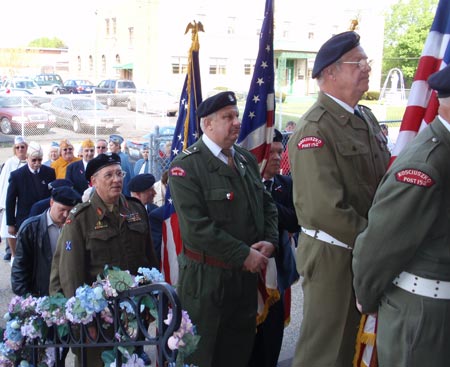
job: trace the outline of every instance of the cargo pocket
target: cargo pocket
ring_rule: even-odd
[[[226,223],[231,221],[231,217],[229,208],[232,200],[233,200],[232,193],[231,189],[227,189],[217,188],[218,189],[205,190],[205,200],[206,200],[210,216],[212,219],[221,223]]]

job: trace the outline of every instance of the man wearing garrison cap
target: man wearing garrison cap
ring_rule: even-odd
[[[277,211],[270,194],[264,188],[255,157],[249,152],[234,144],[241,130],[236,98],[234,92],[226,91],[210,97],[200,104],[197,111],[203,135],[199,140],[176,157],[169,168],[169,179],[171,194],[178,217],[183,243],[183,250],[179,257],[180,273],[177,290],[183,306],[187,310],[201,338],[197,349],[188,362],[203,367],[247,367],[255,335],[257,308],[257,274],[266,267],[268,260],[273,254],[278,243],[277,220]]]
[[[56,161],[52,162],[50,166],[54,169],[56,174],[56,178],[61,179],[66,178],[66,171],[67,167],[70,163],[75,162],[82,159],[78,157],[75,157],[74,152],[74,147],[72,143],[67,139],[63,139],[59,144],[60,152],[60,156]]]
[[[446,366],[450,359],[450,352],[448,345],[450,330],[446,321],[450,319],[450,228],[448,219],[450,211],[450,166],[447,161],[450,154],[450,67],[446,66],[440,71],[431,75],[428,79],[429,87],[437,92],[439,103],[438,116],[398,155],[377,190],[369,216],[368,226],[356,239],[353,262],[355,292],[363,313],[378,313],[377,346],[379,365],[404,367],[417,366]]]
[[[130,271],[135,276],[139,267],[159,267],[154,251],[151,239],[147,213],[144,206],[136,199],[126,197],[122,194],[122,190],[125,173],[121,168],[119,156],[115,153],[99,154],[99,155],[88,162],[86,169],[86,179],[95,189],[89,200],[78,205],[70,212],[60,235],[53,260],[50,281],[50,295],[60,291],[67,297],[72,297],[78,287],[84,284],[92,284],[103,271],[106,265]],[[88,366],[103,366],[101,355],[103,348],[90,348],[87,352]],[[73,350],[77,356],[77,367],[82,363],[79,357],[79,350]]]
[[[348,367],[352,365],[358,328],[361,316],[356,308],[352,282],[351,259],[356,237],[367,226],[367,214],[378,184],[386,170],[389,159],[387,142],[374,116],[368,108],[357,104],[369,87],[370,64],[367,56],[360,44],[360,36],[352,30],[335,35],[323,44],[316,55],[312,76],[316,79],[320,90],[317,100],[301,118],[288,144],[294,190],[293,194],[298,220],[302,228],[297,251],[297,270],[303,278],[304,306],[304,316],[292,366]]]
[[[81,144],[81,151],[82,159],[71,163],[67,166],[65,178],[70,180],[73,184],[74,189],[82,195],[88,187],[88,181],[86,180],[85,173],[88,162],[93,159],[95,152],[95,146],[94,142],[90,139],[85,139]]]
[[[27,164],[20,168],[11,172],[6,197],[6,223],[8,227],[8,231],[11,236],[15,236],[23,221],[28,218],[30,210],[33,204],[41,199],[49,197],[51,192],[47,185],[55,179],[55,173],[53,169],[47,166],[42,165],[43,155],[43,150],[39,143],[33,141],[28,144],[26,163]],[[13,257],[16,249],[11,247]]]

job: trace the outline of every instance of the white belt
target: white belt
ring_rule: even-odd
[[[349,250],[352,250],[352,248],[346,244],[336,239],[330,235],[322,231],[318,230],[316,230],[306,229],[302,227],[302,232],[303,232],[309,236],[327,243],[333,245],[345,248]]]
[[[439,299],[450,299],[450,281],[443,281],[424,278],[418,276],[407,272],[402,272],[393,280],[393,284],[400,288],[405,290],[411,293],[427,297]]]

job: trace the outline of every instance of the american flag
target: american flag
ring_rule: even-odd
[[[446,66],[450,60],[450,49],[449,45],[450,35],[450,0],[440,0],[430,32],[426,40],[414,79],[408,100],[408,104],[405,111],[397,140],[391,159],[391,163],[406,146],[420,131],[433,121],[437,114],[438,106],[438,102],[435,91],[430,90],[427,81],[428,77]],[[359,367],[376,367],[377,365],[375,338],[377,327],[377,318],[373,315],[363,315],[358,335],[354,362],[354,366]]]
[[[450,32],[450,2],[447,0],[440,0],[430,32],[426,40],[410,92],[406,109],[402,121],[399,134],[392,155],[391,162],[395,159],[405,146],[425,127],[434,120],[437,114],[438,104],[436,93],[429,88],[427,81],[428,77],[446,66],[450,60],[450,50],[449,46]]]
[[[273,137],[275,106],[274,81],[273,24],[273,0],[266,0],[263,24],[261,30],[258,55],[256,60],[254,72],[249,90],[241,123],[241,130],[237,143],[241,146],[252,152],[256,157],[260,167],[260,171],[263,172],[269,156]],[[277,288],[277,274],[275,260],[271,258],[266,269],[259,275],[258,292],[258,307],[257,324],[262,323],[267,315],[268,309],[273,302],[280,298]]]
[[[194,143],[199,137],[201,132],[196,112],[198,106],[202,101],[199,61],[199,48],[198,31],[203,29],[202,24],[195,22],[188,27],[186,31],[192,29],[192,44],[189,54],[188,70],[183,87],[180,99],[179,113],[172,143],[170,160],[172,161],[176,155]],[[178,266],[177,255],[182,251],[182,241],[178,223],[178,218],[173,207],[169,185],[166,192],[164,220],[163,222],[162,239],[161,268],[167,282],[174,285],[178,282]]]
[[[273,0],[267,0],[265,7],[265,14],[261,31],[258,56],[256,60],[254,73],[252,79],[242,119],[241,131],[238,140],[238,144],[250,151],[255,155],[259,163],[261,172],[263,172],[268,158],[273,137],[274,119],[275,112],[274,73],[273,34]]]

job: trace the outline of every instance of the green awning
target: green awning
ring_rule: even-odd
[[[133,63],[128,63],[124,64],[118,64],[114,66],[113,67],[113,68],[118,69],[123,69],[121,70],[125,69],[132,70],[133,68]]]

